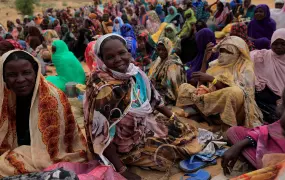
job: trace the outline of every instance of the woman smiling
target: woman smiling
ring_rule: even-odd
[[[87,84],[86,98],[84,103],[85,115],[85,125],[89,149],[94,154],[99,155],[106,165],[112,163],[117,171],[128,179],[139,179],[141,178],[127,170],[126,165],[140,166],[144,168],[165,171],[169,169],[174,161],[180,158],[191,155],[199,149],[199,145],[192,146],[194,142],[192,140],[197,132],[196,129],[180,122],[175,115],[166,108],[159,94],[153,87],[145,73],[131,63],[132,58],[126,47],[126,41],[120,36],[116,34],[108,34],[98,39],[95,48],[96,55],[102,59],[97,59],[97,71],[93,73]],[[156,117],[154,114],[154,109],[166,116]]]
[[[26,52],[18,50],[6,52],[2,57],[0,65],[0,90],[1,88],[0,103],[1,107],[0,114],[0,176],[10,176],[18,174],[23,174],[41,171],[56,162],[66,161],[77,162],[83,162],[87,160],[85,144],[85,140],[76,123],[72,114],[70,105],[63,92],[48,83],[40,72],[40,64],[35,58]]]

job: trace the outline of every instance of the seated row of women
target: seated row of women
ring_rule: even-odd
[[[184,107],[191,106],[216,123],[217,114],[225,127],[240,125],[247,127],[256,127],[262,124],[262,115],[258,108],[254,99],[256,88],[261,93],[275,94],[278,100],[281,96],[284,86],[280,86],[283,77],[279,68],[283,66],[281,57],[285,54],[284,47],[284,30],[280,29],[275,32],[272,38],[272,50],[253,51],[251,60],[246,42],[235,36],[230,36],[226,38],[213,48],[219,54],[217,60],[211,62],[207,71],[206,65],[212,55],[212,46],[208,45],[201,72],[192,73],[192,79],[202,84],[197,88],[189,84],[184,84],[186,75],[181,62],[175,54],[171,54],[171,41],[166,38],[159,40],[157,48],[159,58],[151,67],[149,73],[151,82],[146,74],[132,63],[133,59],[127,48],[127,43],[123,37],[113,34],[104,35],[98,39],[95,45],[96,69],[87,83],[86,98],[84,104],[85,123],[88,151],[85,147],[85,140],[74,119],[69,104],[62,91],[47,83],[40,73],[40,66],[35,58],[23,51],[10,51],[2,56],[2,78],[1,87],[4,93],[2,94],[1,129],[3,139],[1,143],[1,166],[0,175],[7,176],[40,171],[54,163],[65,161],[78,162],[83,162],[87,160],[86,152],[90,151],[93,155],[93,159],[98,155],[106,165],[110,161],[118,172],[127,178],[137,178],[137,176],[129,171],[125,165],[132,165],[152,169],[167,170],[175,160],[187,157],[200,151],[202,147],[193,140],[198,130],[194,127],[180,122],[174,113],[165,108],[165,102],[174,102],[177,97],[177,105]],[[259,69],[262,73],[255,75],[253,64],[259,64]],[[155,110],[159,111],[163,115],[155,114]],[[161,88],[170,85],[171,88]],[[258,81],[254,84],[255,77]]]

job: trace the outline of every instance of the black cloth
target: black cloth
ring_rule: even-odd
[[[276,101],[280,99],[281,97],[272,92],[267,86],[266,86],[264,90],[260,91],[256,91],[255,95],[255,99],[257,104],[262,112],[264,117],[263,120],[269,123],[272,123],[280,119],[280,115],[277,111],[277,106]]]
[[[181,39],[181,51],[180,58],[183,63],[184,64],[185,64],[191,60],[192,60],[197,56],[198,52],[197,45],[195,39],[195,37],[189,37]]]
[[[17,97],[16,106],[16,128],[18,144],[19,146],[24,145],[30,145],[31,143],[29,125],[29,117],[30,113],[31,99],[29,100],[25,100]]]

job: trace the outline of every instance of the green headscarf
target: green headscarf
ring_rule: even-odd
[[[72,52],[70,52],[65,42],[61,40],[55,40],[52,44],[52,46],[56,47],[56,50],[54,54],[53,52],[52,58],[52,62],[53,62],[56,69],[57,75],[58,76],[48,76],[46,79],[57,87],[63,91],[65,91],[65,84],[69,82],[74,82],[82,84],[85,84],[85,78],[86,78],[84,70],[81,64],[77,59]]]
[[[185,19],[190,13],[192,15],[188,18],[186,20],[179,35],[180,37],[189,35],[191,31],[191,23],[196,23],[197,20],[196,19],[194,12],[190,7],[187,11],[185,11],[184,15]]]
[[[170,6],[168,9],[168,14],[165,18],[164,22],[169,23],[178,15],[178,11],[177,10],[174,6]],[[173,9],[174,13],[172,16],[170,13],[170,9]]]
[[[169,24],[165,27],[165,37],[169,38],[172,42],[176,40],[177,36],[177,32],[178,33],[176,28],[174,24],[171,23]],[[172,33],[168,33],[167,30],[169,28],[173,29],[172,30]]]

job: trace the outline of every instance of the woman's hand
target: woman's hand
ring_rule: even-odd
[[[230,171],[234,166],[239,157],[241,152],[244,148],[250,144],[250,142],[247,138],[235,144],[227,150],[224,154],[222,158],[222,165],[225,176],[227,174],[230,174]]]
[[[209,60],[213,53],[213,51],[212,50],[215,45],[213,44],[215,43],[209,42],[206,47],[205,53],[203,61],[204,62],[208,63]]]
[[[214,77],[205,73],[201,72],[195,72],[193,73],[192,74],[192,79],[194,79],[203,83],[206,82],[212,82],[214,79]]]
[[[125,172],[120,175],[124,176],[127,180],[141,180],[141,177],[133,173],[128,170],[125,171]]]

